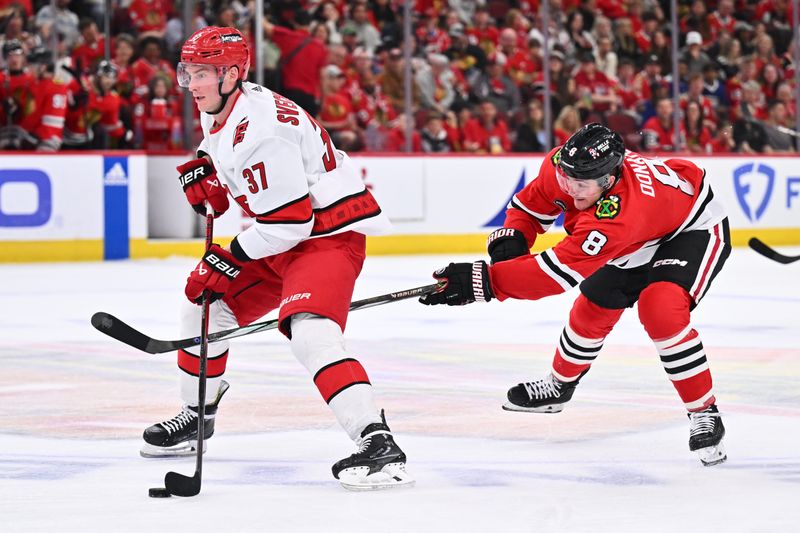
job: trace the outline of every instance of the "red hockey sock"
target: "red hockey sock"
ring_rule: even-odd
[[[568,323],[563,330],[553,361],[553,374],[562,381],[573,381],[583,372],[588,369],[599,353],[605,338],[617,322],[625,309],[609,309],[597,306],[581,293],[575,301],[571,310]]]
[[[683,402],[690,411],[701,410],[715,402],[712,389],[712,378],[700,337],[690,324],[690,297],[686,290],[675,284],[667,282],[658,282],[648,286],[641,294],[638,304],[640,320],[654,343],[664,368]]]

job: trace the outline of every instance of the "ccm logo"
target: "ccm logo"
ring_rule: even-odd
[[[237,277],[241,270],[229,264],[217,256],[213,254],[209,254],[206,258],[205,262],[215,269],[221,272],[231,279]]]
[[[687,265],[689,262],[676,259],[663,259],[657,261],[653,264],[653,268],[661,266],[676,265],[683,267]]]
[[[281,307],[286,304],[295,301],[303,299],[310,299],[311,294],[306,292],[307,293],[298,293],[287,297],[282,300],[280,304]]]

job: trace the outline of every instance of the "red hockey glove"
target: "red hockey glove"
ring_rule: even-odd
[[[530,252],[526,239],[521,231],[511,228],[500,228],[489,235],[487,241],[487,249],[491,259],[491,264],[529,254]]]
[[[197,158],[181,165],[176,168],[180,174],[180,182],[189,202],[197,213],[206,216],[205,200],[209,203],[214,211],[215,218],[223,214],[229,208],[229,202],[227,194],[211,163],[206,158]]]
[[[433,273],[433,277],[438,280],[447,282],[444,288],[437,292],[421,296],[419,301],[426,305],[437,305],[446,304],[451,306],[468,304],[477,301],[490,301],[494,296],[490,284],[487,264],[483,261],[477,261],[473,263],[451,263],[446,267]]]
[[[185,292],[188,299],[197,304],[202,303],[202,295],[205,290],[210,290],[212,302],[222,297],[230,284],[240,273],[242,266],[233,256],[234,255],[213,243],[202,259],[188,277]]]

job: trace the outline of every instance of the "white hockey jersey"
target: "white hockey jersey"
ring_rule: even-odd
[[[231,113],[222,124],[216,124],[213,116],[202,112],[201,121],[204,138],[197,151],[210,155],[217,173],[230,194],[243,210],[255,219],[255,223],[236,237],[240,247],[252,260],[285,252],[304,240],[353,230],[368,235],[384,233],[390,228],[390,223],[371,193],[366,188],[355,166],[347,155],[334,147],[326,130],[298,105],[282,96],[256,84],[245,82],[242,91],[237,91]]]

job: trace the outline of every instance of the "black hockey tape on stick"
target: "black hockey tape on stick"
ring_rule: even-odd
[[[152,338],[137,330],[111,314],[103,312],[97,312],[91,318],[92,325],[99,331],[117,340],[146,353],[155,354],[165,353],[197,346],[201,343],[201,337],[175,340],[161,340]],[[353,311],[417,297],[434,292],[443,287],[443,282],[390,293],[352,302],[349,309]],[[209,343],[235,338],[277,328],[280,320],[275,319],[208,334]]]
[[[749,240],[748,244],[754,251],[767,258],[782,264],[789,264],[794,262],[800,260],[800,256],[790,256],[782,254],[778,252],[757,238],[754,237]]]

